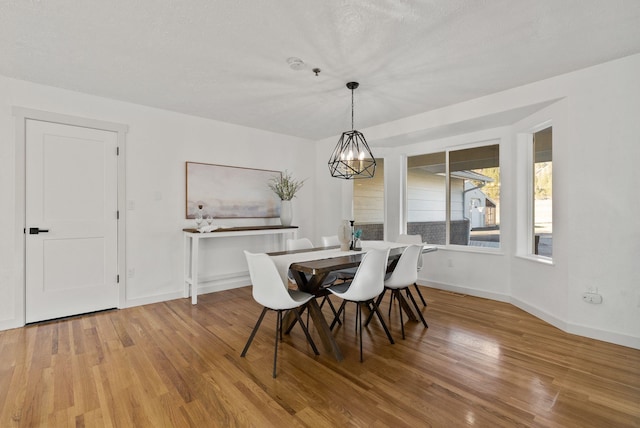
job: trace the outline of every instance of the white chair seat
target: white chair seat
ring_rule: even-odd
[[[297,290],[287,289],[288,292],[292,300],[292,304],[291,307],[286,307],[281,309],[292,309],[306,303],[314,297],[314,296],[308,293]]]
[[[351,285],[351,281],[333,285],[330,291],[335,294],[342,294],[346,292]]]
[[[240,356],[245,356],[268,309],[277,311],[276,330],[276,338],[274,354],[273,377],[276,377],[277,352],[278,348],[278,337],[282,341],[282,311],[292,310],[301,326],[309,343],[315,354],[320,355],[300,315],[299,308],[304,312],[307,302],[316,297],[311,294],[296,290],[290,290],[282,280],[272,259],[266,254],[260,253],[256,254],[244,251],[247,262],[252,283],[252,294],[254,299],[264,307]]]

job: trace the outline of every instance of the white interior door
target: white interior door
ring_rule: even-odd
[[[118,302],[117,265],[117,132],[107,131],[35,120],[26,120],[26,154],[26,212],[25,249],[26,323],[40,321],[116,307]]]

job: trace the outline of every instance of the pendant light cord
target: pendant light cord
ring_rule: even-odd
[[[352,95],[352,116],[351,114],[352,122],[352,130],[355,130],[354,125],[354,89],[351,89]]]

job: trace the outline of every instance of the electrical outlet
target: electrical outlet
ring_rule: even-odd
[[[453,267],[453,264],[452,259],[448,259],[447,264],[448,267],[451,268]]]
[[[583,301],[587,303],[596,304],[601,304],[603,300],[601,295],[596,293],[590,292],[584,292],[582,296]]]
[[[127,277],[129,278],[133,278],[135,275],[135,268],[129,268],[127,271]]]

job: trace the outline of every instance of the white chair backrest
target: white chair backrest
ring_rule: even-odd
[[[337,235],[333,235],[331,236],[322,236],[321,238],[322,246],[325,247],[336,246],[341,245],[341,244]]]
[[[395,268],[388,279],[384,282],[386,286],[395,287],[402,287],[414,284],[417,280],[417,273],[418,271],[417,266],[418,258],[420,258],[423,246],[421,245],[411,245],[405,248]]]
[[[405,234],[400,234],[397,240],[395,241],[399,243],[414,244],[422,244],[423,242],[421,235],[417,234],[413,235]]]
[[[286,244],[286,250],[289,251],[307,249],[313,248],[313,244],[310,239],[306,238],[301,238],[297,239],[287,239]]]
[[[384,289],[384,279],[388,262],[388,257],[390,249],[371,249],[364,255],[350,286],[341,297],[347,300],[358,301],[366,301],[372,299],[381,294]]]
[[[417,234],[413,235],[405,234],[400,234],[396,242],[410,244],[424,244],[421,235]],[[420,255],[417,262],[418,271],[422,270],[423,264],[423,259]]]
[[[273,309],[283,309],[291,306],[292,299],[288,292],[286,285],[283,282],[272,259],[267,254],[261,253],[251,253],[245,250],[244,252],[248,264],[252,285],[252,294],[254,299],[263,306]]]

